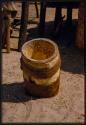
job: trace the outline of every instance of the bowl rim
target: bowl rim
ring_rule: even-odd
[[[51,40],[47,38],[38,38],[30,40],[23,44],[22,49],[21,47],[21,52],[24,58],[28,60],[29,61],[31,61],[35,63],[45,63],[53,59],[54,58],[55,58],[59,51],[58,48],[57,44]],[[30,58],[26,58],[25,53],[24,55],[25,46],[30,43],[34,41],[38,41],[36,40],[40,41],[39,40],[45,41],[52,44],[54,46],[55,50],[53,54],[51,54],[53,55],[49,57],[49,58],[41,60],[38,60]]]

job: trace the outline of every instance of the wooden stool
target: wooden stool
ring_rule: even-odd
[[[10,50],[10,36],[12,32],[12,28],[11,25],[16,15],[17,11],[15,5],[15,3],[11,1],[12,2],[8,1],[4,1],[6,2],[2,2],[3,16],[3,20],[4,24],[3,29],[3,45],[6,46],[7,51],[9,54]]]
[[[22,4],[22,8],[21,21],[20,31],[19,36],[18,49],[19,53],[21,50],[21,48],[24,43],[25,43],[27,37],[27,33],[26,35],[27,32],[27,29],[28,17],[29,4],[30,2],[34,2],[35,3],[36,13],[37,19],[39,16],[37,4],[37,0],[33,1],[35,0],[32,1],[23,1]]]
[[[45,0],[42,0],[41,3],[40,16],[39,31],[40,36],[43,37],[44,34],[45,24],[46,8],[49,7],[56,8],[55,21],[54,22],[55,26],[54,27],[58,24],[55,23],[58,23],[57,19],[58,21],[61,17],[61,13],[60,15],[61,11],[61,8],[67,8],[67,20],[69,24],[72,20],[72,8],[78,8],[78,7],[80,0],[70,0],[72,1],[66,0],[53,0],[55,1],[51,0],[49,1]]]

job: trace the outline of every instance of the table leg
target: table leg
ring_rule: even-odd
[[[41,3],[40,16],[39,29],[39,35],[42,36],[44,35],[45,23],[46,10],[46,0],[42,0]]]
[[[2,2],[0,2],[0,83],[2,83],[2,52],[1,54],[2,50],[2,46],[3,36],[3,17],[2,6]]]
[[[77,30],[76,34],[76,38],[75,43],[78,48],[83,49],[84,49],[85,45],[85,38],[84,40],[85,36],[84,38],[85,34],[85,27],[84,23],[85,19],[85,6],[84,1],[81,1],[80,5],[79,6],[78,20]]]
[[[61,8],[57,7],[56,8],[55,16],[54,27],[54,32],[56,29],[58,24],[61,20]]]
[[[25,43],[27,35],[26,36],[27,30],[28,14],[29,4],[29,2],[27,1],[24,2],[23,0],[22,4],[22,8],[21,21],[20,31],[19,36],[18,49],[18,51],[21,51],[21,48],[24,43]]]
[[[11,21],[11,15],[7,15],[5,22],[5,28],[4,37],[5,35],[4,42],[6,43],[6,47],[8,54],[10,51],[10,33]]]
[[[67,8],[67,24],[69,24],[69,26],[72,22],[72,8]]]
[[[2,50],[2,46],[3,38],[3,18],[2,5],[2,1],[0,4],[0,50]],[[0,59],[1,59],[1,58],[0,57]],[[1,62],[1,61],[0,60],[0,62]],[[1,66],[1,65],[0,64],[0,66]]]
[[[36,0],[35,2],[36,14],[37,18],[39,18],[39,13],[38,8]]]

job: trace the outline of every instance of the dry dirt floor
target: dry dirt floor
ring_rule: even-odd
[[[53,24],[54,20],[55,10],[54,8],[47,8],[46,19],[46,24],[45,35],[44,37],[51,39],[55,42],[56,42],[59,47],[59,49],[61,57],[61,69],[60,86],[58,94],[56,96],[49,98],[37,98],[30,95],[26,95],[25,92],[23,85],[23,75],[22,71],[20,67],[20,61],[21,53],[17,51],[18,42],[19,38],[19,30],[20,26],[19,24],[15,26],[13,33],[10,40],[11,44],[11,51],[10,53],[6,53],[6,49],[2,49],[2,103],[2,123],[55,123],[84,123],[84,116],[85,118],[84,109],[84,58],[83,51],[79,50],[75,45],[75,33],[77,24],[78,14],[78,10],[76,9],[73,10],[73,18],[74,20],[72,25],[68,26],[63,23],[61,28],[59,32],[59,34],[54,33],[53,30]],[[39,37],[38,36],[38,27],[39,19],[36,18],[35,8],[34,5],[30,5],[29,10],[29,20],[28,27],[27,31],[28,35],[27,41],[28,40]],[[17,2],[18,13],[16,18],[18,22],[19,19],[20,21],[21,4]],[[63,15],[67,15],[66,14],[66,9],[63,9],[62,12]],[[66,19],[66,16],[65,16],[64,23]],[[40,11],[40,6],[39,9]]]

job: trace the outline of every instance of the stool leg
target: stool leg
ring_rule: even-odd
[[[2,2],[0,3],[0,51],[2,49],[2,44],[3,44],[3,26],[5,25],[3,24],[4,21],[3,21],[3,12],[2,12],[2,7],[4,7],[2,6]],[[0,66],[2,66],[0,65]],[[1,62],[1,61],[0,61]],[[1,64],[1,63],[0,63]]]
[[[35,2],[36,14],[37,18],[39,18],[39,13],[38,9],[37,2]]]
[[[26,32],[27,34],[27,28],[28,16],[29,2],[27,1],[24,2],[23,0],[22,4],[22,8],[21,21],[20,31],[19,36],[18,49],[18,51],[21,51],[21,48],[24,43],[25,43],[27,35]]]
[[[5,33],[5,41],[8,54],[10,51],[10,19],[9,15],[6,21],[6,25],[5,25],[6,27],[5,30],[6,28]]]
[[[56,7],[58,8],[56,8],[55,17],[54,26],[54,30],[56,30],[57,26],[61,20],[61,8]]]
[[[45,1],[43,0],[41,2],[41,5],[40,16],[39,29],[39,33],[40,37],[44,35],[45,23],[46,10],[46,0]]]
[[[85,18],[85,6],[84,1],[82,1],[79,6],[78,20],[78,24],[77,29],[75,41],[76,47],[81,48],[79,49],[84,49],[86,44],[85,37],[85,31],[84,33],[85,29],[85,22],[84,24]]]
[[[69,26],[72,22],[72,8],[67,8],[67,24],[69,24]]]

